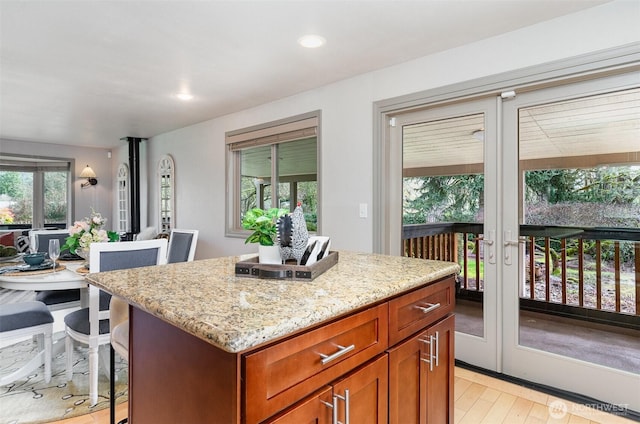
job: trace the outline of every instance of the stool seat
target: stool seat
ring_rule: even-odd
[[[31,302],[11,303],[0,306],[0,332],[5,332],[44,324],[53,323],[54,319],[51,313],[44,303],[37,301],[29,301]]]
[[[51,379],[51,368],[52,346],[53,317],[45,304],[37,301],[30,302],[12,303],[0,305],[0,341],[31,336],[37,337],[39,352],[31,360],[15,371],[0,378],[0,386],[11,383],[30,374],[44,363],[44,378],[48,384]]]
[[[68,289],[66,290],[50,290],[38,291],[36,294],[36,301],[42,302],[49,307],[50,310],[54,310],[73,307],[80,306],[81,294],[80,289]]]

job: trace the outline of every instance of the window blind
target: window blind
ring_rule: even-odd
[[[270,145],[312,137],[317,135],[318,118],[314,117],[306,119],[283,124],[270,127],[257,129],[252,131],[236,132],[228,133],[226,137],[226,143],[229,147],[230,151],[237,151],[253,147]]]

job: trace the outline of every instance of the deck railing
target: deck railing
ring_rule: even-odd
[[[525,256],[523,285],[520,292],[521,299],[635,316],[640,316],[640,229],[590,228],[521,225],[520,230],[520,242],[523,247]],[[459,278],[460,289],[465,292],[482,293],[484,286],[484,276],[482,260],[484,256],[483,225],[462,223],[409,224],[403,227],[403,255],[412,257],[453,261],[458,262],[462,269]]]

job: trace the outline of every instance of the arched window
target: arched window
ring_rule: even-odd
[[[129,176],[130,174],[128,165],[123,163],[119,167],[117,173],[117,190],[118,210],[117,221],[118,231],[122,233],[130,231],[130,223],[129,204],[130,206],[129,189],[130,183]]]
[[[159,232],[164,233],[169,233],[173,227],[175,220],[175,204],[174,181],[174,161],[170,155],[165,155],[160,160],[158,166],[159,188]]]

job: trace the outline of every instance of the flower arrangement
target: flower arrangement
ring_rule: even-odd
[[[74,254],[78,254],[78,251],[88,251],[90,244],[94,242],[114,242],[119,240],[118,232],[108,231],[103,228],[107,221],[100,214],[92,210],[91,216],[81,221],[76,221],[69,231],[70,236],[66,238],[65,243],[61,248],[61,251],[68,250]]]

